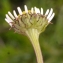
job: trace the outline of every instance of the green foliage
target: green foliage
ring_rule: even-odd
[[[36,63],[36,59],[34,51],[32,46],[29,40],[26,36],[20,35],[16,33],[13,32],[15,31],[9,30],[10,26],[6,23],[4,19],[5,19],[5,14],[10,10],[12,13],[12,9],[16,9],[17,5],[18,6],[22,7],[22,11],[23,9],[24,4],[26,4],[30,10],[31,6],[32,7],[36,6],[40,8],[43,7],[44,9],[44,14],[45,12],[49,7],[50,10],[51,6],[53,8],[56,15],[55,16],[53,20],[52,21],[53,24],[51,24],[46,28],[45,32],[43,32],[40,36],[40,43],[41,49],[43,53],[44,59],[44,63],[63,63],[63,0],[56,0],[58,1],[54,0],[0,0],[0,63]],[[14,2],[18,1],[17,2],[17,3]]]

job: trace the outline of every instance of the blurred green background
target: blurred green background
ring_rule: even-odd
[[[43,7],[44,11],[45,14],[45,11],[49,8],[50,10],[51,6],[53,8],[56,15],[55,16],[53,20],[52,21],[53,24],[51,24],[46,28],[45,32],[43,32],[40,36],[40,43],[41,49],[43,53],[44,63],[63,63],[63,0],[0,0],[0,63],[37,63],[36,60],[35,54],[32,46],[29,40],[26,36],[20,35],[16,33],[15,34],[13,30],[9,30],[10,26],[9,27],[8,23],[5,22],[5,13],[6,15],[8,11],[11,11],[11,13],[14,8],[17,12],[17,9],[16,9],[19,5],[22,9],[23,11],[24,9],[24,8],[25,3],[28,7],[29,10],[31,7],[37,6],[39,8]]]

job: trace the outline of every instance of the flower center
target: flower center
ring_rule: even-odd
[[[18,15],[18,18],[14,19],[13,23],[12,24],[12,28],[19,30],[23,32],[24,32],[28,29],[30,28],[34,28],[38,30],[40,33],[42,30],[43,29],[48,25],[48,21],[46,17],[45,16],[40,14],[41,13],[36,13],[38,14],[34,13],[32,14],[29,9],[28,14],[27,12],[26,14],[24,10],[22,15]]]

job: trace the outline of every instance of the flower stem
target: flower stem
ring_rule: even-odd
[[[39,42],[38,38],[39,40],[39,34],[37,30],[38,29],[31,29],[26,32],[31,41],[32,44],[36,55],[37,61],[37,63],[43,63],[43,58],[40,47]]]

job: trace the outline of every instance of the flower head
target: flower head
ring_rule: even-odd
[[[40,9],[36,7],[33,8],[32,6],[31,10],[28,10],[27,6],[25,4],[24,7],[25,11],[22,12],[21,8],[19,7],[17,7],[17,9],[19,14],[18,16],[15,10],[13,10],[13,16],[10,11],[9,13],[8,11],[8,15],[7,13],[6,16],[5,21],[17,32],[22,34],[22,33],[26,34],[26,31],[30,29],[35,29],[40,33],[44,31],[47,26],[51,21],[53,18],[55,14],[54,12],[53,14],[53,10],[52,7],[50,11],[48,8],[45,14],[43,14],[43,8]]]

